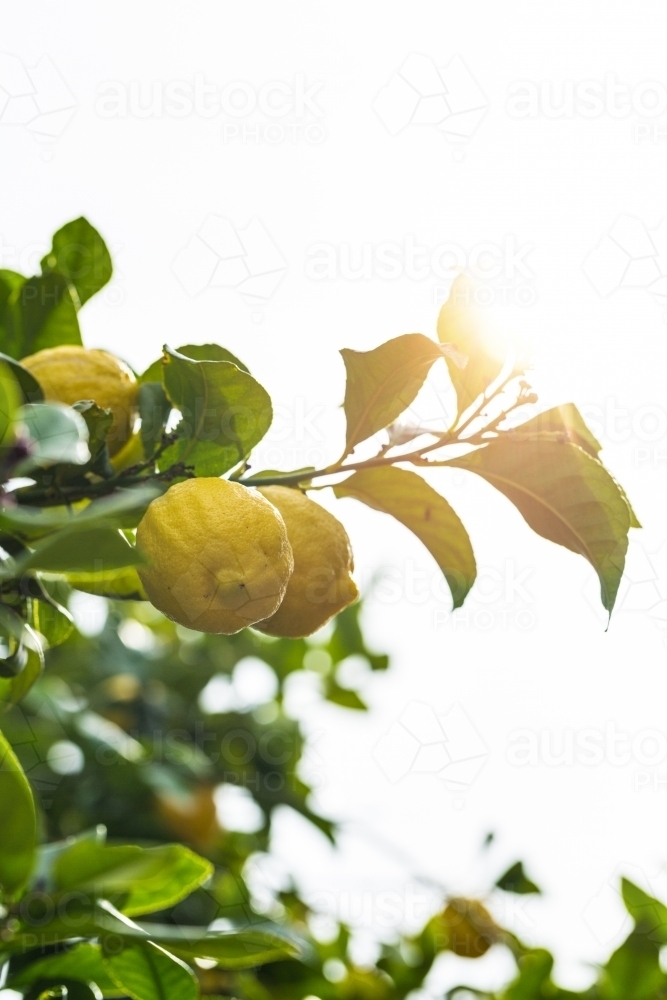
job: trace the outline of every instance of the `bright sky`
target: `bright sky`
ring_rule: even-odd
[[[341,446],[342,346],[366,350],[401,332],[432,332],[454,266],[477,272],[491,324],[531,340],[543,404],[576,401],[604,446],[603,459],[625,487],[646,530],[634,533],[628,578],[607,632],[592,572],[583,560],[535,536],[505,498],[461,472],[435,477],[470,530],[482,578],[463,611],[452,619],[434,562],[406,529],[347,500],[334,506],[351,533],[361,583],[381,575],[364,613],[371,643],[392,654],[392,671],[361,684],[372,711],[363,716],[312,703],[305,683],[292,693],[312,738],[310,769],[322,811],[349,823],[338,855],[289,815],[276,824],[275,852],[313,897],[364,928],[387,930],[387,905],[404,920],[418,919],[424,889],[406,882],[406,873],[427,875],[463,893],[478,892],[519,856],[546,894],[502,915],[521,935],[557,949],[563,985],[583,985],[590,975],[583,963],[605,956],[623,932],[612,890],[621,869],[663,896],[667,802],[667,610],[665,345],[667,336],[667,73],[664,62],[665,10],[660,2],[516,2],[309,3],[39,2],[4,11],[0,84],[0,129],[4,204],[0,230],[2,266],[24,270],[37,261],[56,227],[83,213],[100,229],[115,255],[116,277],[80,316],[87,345],[110,348],[141,369],[159,354],[161,345],[216,340],[242,357],[275,398],[278,419],[263,450],[263,464],[290,469],[334,458]],[[400,770],[406,725],[435,741],[440,717],[450,758],[478,762],[459,769],[455,791],[434,773]],[[463,974],[483,986],[504,974],[504,958],[493,953]],[[442,372],[416,408],[418,419],[437,415],[447,388]],[[489,829],[498,834],[492,853],[482,859],[479,845]],[[446,985],[463,975],[454,959],[440,971]],[[520,767],[516,745],[532,748]]]

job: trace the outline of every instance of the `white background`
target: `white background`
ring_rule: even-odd
[[[577,102],[557,119],[539,99],[534,117],[516,117],[507,102],[513,84],[546,85],[558,107],[558,88],[612,79],[624,88],[619,103],[667,93],[664,41],[667,15],[661,3],[296,3],[39,3],[4,11],[2,48],[29,69],[48,55],[75,99],[76,111],[59,136],[38,143],[28,127],[0,117],[3,266],[19,269],[62,223],[83,213],[103,233],[117,260],[113,284],[83,309],[81,323],[87,346],[109,347],[140,369],[158,356],[161,345],[217,340],[242,357],[284,410],[281,427],[269,442],[272,465],[287,468],[335,458],[341,446],[342,346],[365,350],[405,331],[435,332],[438,278],[337,277],[315,282],[306,271],[314,244],[353,249],[410,239],[426,248],[456,243],[466,254],[483,244],[527,246],[529,305],[516,305],[514,281],[491,280],[490,322],[532,340],[537,384],[545,405],[574,400],[592,419],[607,465],[624,485],[645,528],[633,543],[634,582],[606,630],[587,563],[534,535],[509,503],[480,480],[450,474],[437,479],[471,532],[487,596],[501,580],[496,597],[470,596],[468,618],[446,619],[447,601],[422,592],[438,577],[434,562],[406,529],[347,500],[336,507],[351,536],[363,584],[381,567],[395,570],[403,592],[390,602],[382,588],[366,602],[365,619],[371,644],[392,654],[392,670],[361,685],[372,711],[362,717],[331,706],[302,708],[314,740],[310,766],[322,812],[350,823],[338,854],[289,815],[278,822],[274,848],[303,886],[361,925],[386,930],[379,893],[391,889],[405,922],[417,911],[407,874],[426,874],[460,893],[484,892],[506,865],[521,857],[546,894],[503,916],[524,937],[556,949],[561,983],[581,987],[619,936],[614,905],[595,906],[624,869],[657,892],[666,851],[667,764],[614,763],[513,766],[507,755],[514,730],[549,731],[554,753],[566,734],[585,729],[667,733],[664,610],[667,597],[665,348],[667,305],[645,288],[622,288],[600,296],[582,266],[621,215],[651,231],[666,216],[667,107],[651,118],[640,103],[619,114],[608,104],[589,117]],[[412,699],[427,703],[442,715],[458,701],[490,750],[486,764],[468,790],[453,794],[435,775],[410,774],[392,785],[373,759],[372,748]],[[285,276],[267,302],[250,304],[234,289],[210,287],[191,297],[173,272],[172,263],[211,213],[228,219],[239,230],[259,218],[285,260]],[[433,125],[408,125],[393,136],[373,109],[374,100],[413,52],[443,68],[458,55],[485,97],[486,113],[468,140],[455,146]],[[98,100],[110,81],[124,88],[194,82],[198,73],[217,90],[241,80],[255,91],[274,81],[289,93],[299,75],[314,86],[316,113],[272,118],[258,110],[245,117],[157,114],[102,117]],[[436,981],[492,983],[505,974],[505,957],[492,954],[478,964],[448,958]],[[482,856],[481,842],[489,829],[498,832],[492,853]],[[522,576],[525,593],[504,589],[510,573]],[[232,139],[229,123],[259,127]],[[378,836],[409,859],[404,862],[378,846]],[[435,412],[432,394],[416,416]],[[300,125],[281,136],[272,123]]]

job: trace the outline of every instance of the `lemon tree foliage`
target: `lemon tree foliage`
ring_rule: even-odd
[[[316,672],[322,696],[342,709],[364,710],[363,694],[342,685],[336,666],[350,656],[362,657],[372,671],[386,669],[387,658],[367,649],[361,634],[351,546],[344,527],[306,491],[325,487],[395,518],[419,538],[439,565],[459,607],[475,580],[473,545],[455,509],[424,477],[430,468],[457,467],[484,479],[514,505],[533,531],[587,559],[599,575],[603,605],[611,612],[624,564],[629,529],[639,525],[627,497],[599,460],[600,447],[571,403],[534,416],[535,398],[522,365],[491,347],[458,281],[437,322],[437,340],[416,332],[397,337],[368,352],[344,350],[346,433],[337,457],[320,469],[256,472],[252,452],[272,425],[271,399],[253,373],[222,344],[170,346],[141,375],[110,353],[83,347],[77,313],[112,277],[112,261],[101,235],[83,218],[58,230],[36,276],[0,270],[0,705],[0,983],[29,998],[237,996],[249,1000],[355,997],[393,1000],[421,988],[438,954],[448,950],[473,960],[493,947],[507,947],[516,960],[517,975],[498,998],[571,997],[552,982],[552,956],[523,944],[495,921],[485,900],[447,897],[419,933],[382,945],[376,965],[359,968],[350,957],[347,926],[325,945],[310,933],[310,909],[293,887],[279,891],[268,907],[255,900],[246,870],[250,859],[268,848],[274,810],[291,807],[333,840],[337,831],[315,808],[299,767],[304,738],[282,705],[284,685],[295,671]],[[658,997],[667,990],[658,952],[667,939],[663,906],[627,883],[623,895],[636,927],[603,969],[590,997]],[[208,683],[233,692],[236,665],[250,656],[275,676],[276,695],[268,706],[242,702],[211,708]],[[446,366],[456,403],[440,427],[410,425],[405,416],[435,364]],[[68,606],[73,589],[119,599],[103,633],[93,640],[77,633]],[[260,820],[252,834],[221,829],[214,789],[239,784],[254,801]],[[538,892],[518,861],[489,892]],[[46,763],[59,747],[76,754],[72,769]],[[305,639],[312,634],[333,618],[328,639]],[[44,768],[62,777],[44,782]]]

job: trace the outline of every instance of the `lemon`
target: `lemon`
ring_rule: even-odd
[[[358,589],[350,574],[353,569],[353,558],[349,539],[343,525],[325,509],[298,490],[275,485],[260,488],[260,493],[275,506],[283,517],[294,558],[294,571],[289,581],[284,599],[276,613],[255,627],[269,635],[295,638],[308,636],[317,630],[358,597]]]
[[[216,478],[196,478],[174,485],[162,496],[152,501],[137,530],[137,545],[150,564],[139,567],[139,574],[151,603],[168,617],[186,627],[203,632],[232,634],[273,614],[282,601],[293,567],[292,553],[284,523],[276,508],[257,492],[239,484]]]
[[[110,455],[117,453],[130,437],[135,423],[138,386],[134,375],[124,363],[106,351],[71,345],[63,345],[53,348],[45,349],[22,359],[21,364],[31,372],[40,384],[47,401],[56,401],[70,405],[82,400],[92,400],[103,409],[111,409],[114,419],[107,438]]]
[[[490,914],[479,901],[460,898],[450,899],[450,901],[439,919],[447,936],[449,949],[457,955],[469,958],[478,958],[485,954],[498,937],[498,928]]]

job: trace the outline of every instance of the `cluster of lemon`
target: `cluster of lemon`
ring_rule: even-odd
[[[137,545],[148,561],[138,572],[150,602],[172,620],[197,631],[231,634],[251,625],[270,635],[294,638],[310,635],[359,596],[352,577],[353,561],[348,535],[338,520],[299,490],[275,485],[254,489],[220,478],[197,478],[180,482],[151,503],[137,530]],[[40,383],[46,399],[71,404],[88,398],[114,414],[108,437],[110,455],[118,457],[136,440],[137,382],[132,373],[121,361],[105,351],[63,346],[41,351],[21,361]]]

